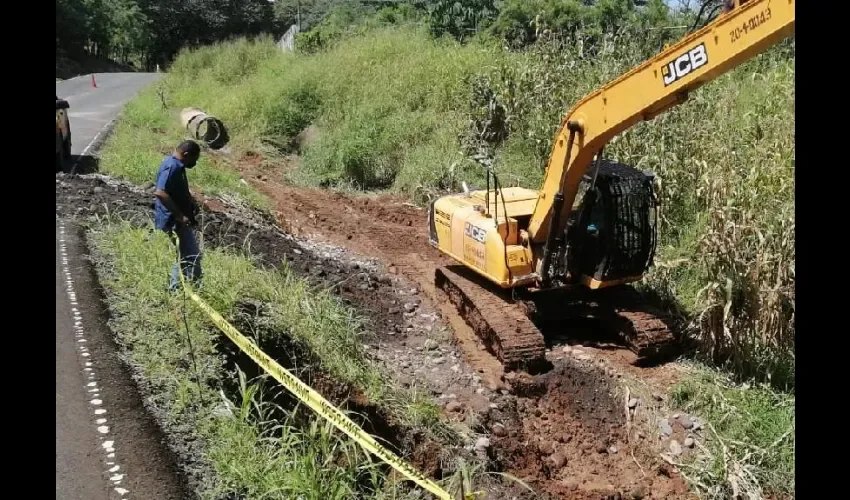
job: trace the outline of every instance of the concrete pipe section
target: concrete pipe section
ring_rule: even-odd
[[[190,107],[182,110],[180,114],[181,123],[190,133],[193,138],[203,142],[213,149],[219,149],[227,144],[229,139],[227,131],[222,121],[216,117],[208,114],[201,109]]]

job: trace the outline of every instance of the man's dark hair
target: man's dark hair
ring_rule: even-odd
[[[183,155],[196,156],[200,154],[200,147],[198,143],[192,140],[185,140],[177,146],[176,150]]]

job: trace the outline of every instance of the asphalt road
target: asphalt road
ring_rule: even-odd
[[[109,498],[108,485],[102,476],[103,468],[93,425],[85,387],[87,383],[79,366],[74,340],[74,318],[66,289],[61,260],[59,226],[57,221],[56,258],[56,419],[56,476],[57,498],[98,500]]]
[[[90,264],[85,257],[87,250],[77,227],[57,213],[56,232],[56,500],[175,499],[186,498],[175,461],[164,445],[163,437],[145,410],[130,374],[122,362],[105,322],[106,314]],[[81,77],[57,83],[57,95],[70,101],[74,155],[82,153],[104,126],[114,118],[128,99],[159,75],[146,74],[97,74],[97,88],[90,88],[90,77]]]
[[[118,114],[124,104],[140,90],[158,79],[162,75],[155,73],[96,73],[95,78],[96,88],[91,86],[91,75],[85,75],[56,83],[56,97],[67,100],[70,105],[68,112],[71,126],[72,142],[71,152],[73,156],[80,156],[92,142],[100,131]]]

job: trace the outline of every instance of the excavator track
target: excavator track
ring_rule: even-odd
[[[447,266],[436,269],[435,285],[446,293],[463,318],[473,329],[486,348],[499,359],[507,371],[522,370],[532,373],[548,369],[549,363],[545,358],[546,347],[543,332],[553,325],[569,334],[571,326],[592,322],[594,329],[604,329],[606,333],[616,335],[621,343],[637,355],[636,364],[646,364],[667,359],[676,353],[676,341],[663,314],[650,310],[633,288],[625,286],[618,289],[575,294],[551,292],[514,301],[497,292],[491,291],[488,283],[463,267]]]
[[[542,334],[530,319],[511,301],[492,292],[465,268],[440,267],[435,272],[435,286],[446,293],[465,321],[469,324],[488,350],[500,360],[506,370],[524,370],[531,373],[548,368],[549,364],[545,357],[545,342]]]
[[[640,294],[630,286],[621,286],[600,297],[597,303],[601,313],[600,318],[604,325],[615,332],[626,345],[637,355],[639,363],[663,361],[676,353],[677,342],[670,327],[670,317],[646,304]]]
[[[569,292],[553,292],[523,301],[523,309],[536,325],[545,325],[555,323],[566,325],[575,322],[592,322],[595,328],[618,337],[619,342],[635,353],[637,357],[636,363],[640,364],[664,361],[678,352],[676,339],[670,326],[671,322],[667,315],[649,306],[635,289],[629,286],[621,286],[614,289],[593,291]]]

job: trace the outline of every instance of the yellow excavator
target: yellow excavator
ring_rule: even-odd
[[[670,351],[675,342],[663,315],[650,310],[630,284],[640,280],[653,263],[657,238],[656,212],[657,201],[652,174],[602,157],[604,146],[618,134],[687,100],[689,92],[729,71],[795,33],[795,0],[728,0],[725,10],[710,23],[582,99],[565,115],[555,139],[540,192],[519,187],[502,188],[495,174],[488,168],[486,189],[448,195],[432,200],[428,210],[429,243],[461,264],[437,268],[435,282],[449,297],[491,353],[497,355],[507,370],[522,369],[530,372],[547,367],[544,337],[539,326],[550,321],[576,321],[592,317],[613,327],[627,345],[638,354],[637,360],[649,362]]]

